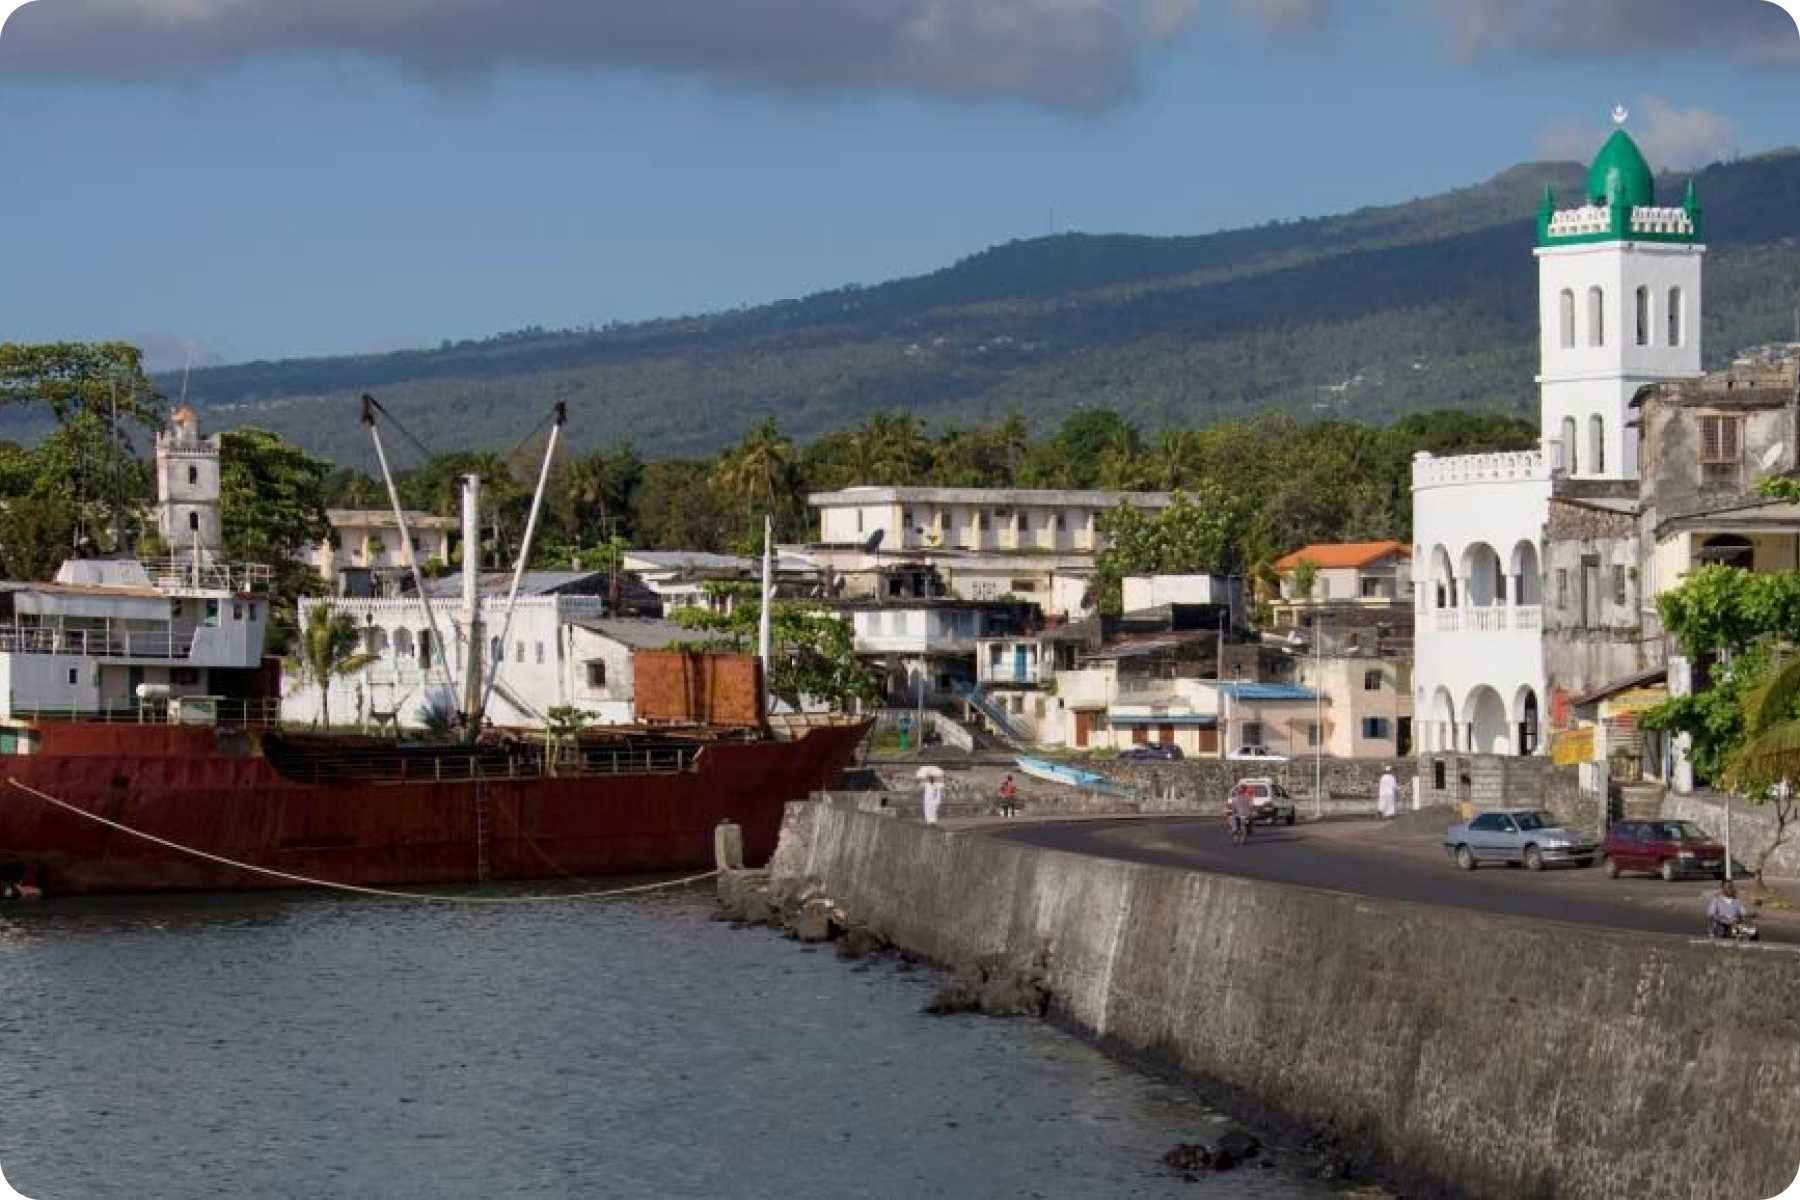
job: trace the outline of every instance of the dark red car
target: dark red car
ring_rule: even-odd
[[[1611,825],[1602,844],[1602,868],[1609,877],[1616,878],[1624,871],[1638,871],[1657,874],[1669,882],[1690,875],[1722,877],[1724,869],[1724,848],[1692,822],[1681,820],[1626,820]]]

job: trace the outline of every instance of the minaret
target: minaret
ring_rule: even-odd
[[[1680,207],[1658,206],[1653,172],[1623,126],[1630,115],[1622,106],[1613,112],[1616,129],[1591,165],[1583,206],[1559,210],[1553,193],[1547,188],[1539,217],[1539,234],[1542,436],[1560,473],[1569,478],[1629,480],[1638,476],[1638,444],[1630,403],[1643,385],[1701,376],[1702,259],[1704,254],[1700,203],[1692,182]]]
[[[199,553],[204,562],[218,558],[222,543],[220,506],[219,437],[202,438],[197,414],[184,404],[171,415],[170,429],[156,436],[156,460],[158,487],[157,528],[170,553],[182,559]]]

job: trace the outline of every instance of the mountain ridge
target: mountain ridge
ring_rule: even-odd
[[[435,450],[510,446],[553,400],[570,403],[572,440],[585,447],[627,438],[652,455],[707,455],[766,415],[803,438],[856,422],[871,412],[902,407],[935,425],[980,423],[1017,410],[1041,428],[1078,407],[1110,406],[1145,425],[1196,424],[1267,408],[1384,421],[1429,407],[1531,412],[1536,325],[1532,222],[1545,185],[1568,201],[1586,181],[1579,163],[1526,163],[1452,192],[1338,214],[1197,235],[1062,234],[999,244],[922,275],[713,313],[613,325],[599,330],[525,330],[421,350],[255,362],[194,370],[187,391],[213,427],[260,424],[347,465],[367,465],[354,397],[371,390]],[[1788,331],[1800,268],[1800,152],[1785,150],[1697,170],[1710,246],[1706,339],[1714,357]],[[157,377],[169,395],[180,391],[179,375]],[[1664,176],[1659,184],[1671,192],[1688,177]]]

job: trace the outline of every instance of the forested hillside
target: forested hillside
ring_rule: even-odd
[[[629,440],[651,456],[711,454],[769,415],[800,440],[856,424],[872,413],[904,409],[935,427],[983,425],[1017,412],[1041,431],[1078,408],[1109,407],[1146,429],[1200,425],[1265,409],[1374,422],[1441,407],[1523,414],[1535,411],[1534,213],[1546,183],[1572,201],[1583,179],[1575,163],[1517,167],[1480,186],[1392,207],[1205,236],[1170,238],[1070,234],[1000,245],[929,275],[723,313],[579,331],[532,330],[417,352],[241,365],[194,372],[189,393],[213,427],[258,424],[346,464],[369,461],[354,396],[368,389],[434,450],[511,446],[556,399],[569,402],[571,438],[583,448]],[[1745,344],[1793,336],[1800,275],[1800,153],[1785,152],[1708,168],[1698,174],[1709,245],[1705,340],[1713,362]]]

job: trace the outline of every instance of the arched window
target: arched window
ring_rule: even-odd
[[[1562,424],[1561,448],[1562,456],[1562,468],[1565,474],[1573,476],[1577,473],[1577,423],[1573,417],[1566,417]]]
[[[1683,291],[1677,287],[1669,290],[1667,315],[1668,323],[1668,346],[1677,347],[1683,345],[1683,328],[1684,318]]]
[[[414,654],[414,641],[411,631],[404,627],[400,627],[395,630],[392,637],[392,644],[395,657],[402,659],[411,659]]]
[[[1598,475],[1605,472],[1605,445],[1604,422],[1602,416],[1595,414],[1589,418],[1589,451],[1590,473]]]
[[[431,666],[432,638],[429,630],[423,630],[418,633],[417,639],[419,658],[422,665],[427,667]]]
[[[495,663],[504,662],[503,645],[501,641],[497,636],[490,639],[490,662]]]
[[[198,471],[197,466],[188,466],[188,481],[189,485],[194,486],[198,484]]]
[[[1651,344],[1651,316],[1650,293],[1648,286],[1640,286],[1636,292],[1636,346],[1647,346]]]
[[[1597,286],[1589,289],[1588,298],[1588,340],[1591,347],[1605,347],[1604,290]]]
[[[188,525],[190,531],[199,531],[199,516],[197,512],[190,511],[188,515]]]
[[[1573,290],[1565,289],[1560,293],[1560,344],[1563,349],[1573,349],[1576,344],[1575,319],[1576,321],[1575,296]]]

